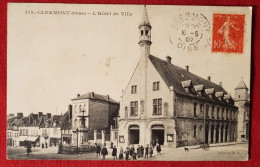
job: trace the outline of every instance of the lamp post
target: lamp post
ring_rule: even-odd
[[[76,151],[78,154],[78,137],[79,129],[77,127],[76,131],[77,137],[77,144]]]

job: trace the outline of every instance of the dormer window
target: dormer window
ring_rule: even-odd
[[[160,88],[160,82],[158,80],[157,82],[153,82],[153,91],[158,91]]]
[[[199,96],[203,96],[204,86],[205,85],[198,85],[194,86],[195,91],[197,92]]]
[[[215,93],[215,89],[213,88],[208,88],[210,89],[205,89],[206,94],[211,98],[213,98],[213,97]]]
[[[218,92],[216,92],[215,95],[218,99],[220,101],[222,101],[224,96],[224,92],[222,91]]]
[[[182,83],[183,88],[185,88],[185,89],[189,94],[191,91],[192,84],[191,80],[188,80],[180,82]]]

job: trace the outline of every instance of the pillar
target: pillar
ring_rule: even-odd
[[[226,142],[225,138],[226,136],[226,126],[224,126],[223,129],[223,142]]]
[[[214,130],[213,143],[216,143],[216,126],[214,126]]]
[[[94,130],[94,143],[98,142],[97,141],[97,130]]]
[[[105,143],[105,131],[103,130],[101,131],[102,135],[102,144],[104,147]]]
[[[221,125],[219,125],[219,131],[218,142],[221,143]]]
[[[208,143],[211,143],[211,124],[209,124],[208,135]]]

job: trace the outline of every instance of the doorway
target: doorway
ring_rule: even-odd
[[[129,144],[139,144],[140,133],[139,126],[137,125],[133,125],[129,127]]]
[[[153,125],[151,129],[152,133],[152,139],[151,144],[153,144],[155,146],[158,142],[160,145],[164,145],[164,126],[162,125],[154,125],[154,127]]]

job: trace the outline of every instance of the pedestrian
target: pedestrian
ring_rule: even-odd
[[[149,148],[149,144],[147,144],[147,146],[145,148],[145,158],[148,158]]]
[[[112,151],[112,155],[114,158],[114,160],[117,159],[117,149],[115,145]]]
[[[28,156],[31,151],[31,144],[32,143],[28,142],[27,147],[27,154]]]
[[[128,146],[127,145],[126,150],[124,153],[126,154],[125,159],[125,160],[129,160],[129,158],[130,150]]]
[[[140,151],[141,149],[141,156],[143,159],[144,155],[144,148],[141,144]]]
[[[123,154],[124,152],[122,147],[120,147],[119,154],[119,160],[123,160]]]
[[[101,148],[99,144],[96,144],[96,150],[97,158],[99,156],[100,157]]]
[[[44,143],[42,143],[42,150],[44,147]]]
[[[129,154],[132,159],[133,151],[133,146],[131,145],[130,147]]]
[[[134,151],[132,155],[134,161],[135,159],[136,161],[136,152]]]
[[[139,144],[137,147],[137,157],[140,158],[141,156],[141,148]]]
[[[45,142],[46,148],[48,148],[47,142]]]
[[[152,158],[153,150],[153,146],[151,145],[149,149],[150,158],[151,156]]]
[[[106,146],[104,146],[101,152],[101,153],[103,157],[104,160],[107,154],[108,156],[108,152]]]
[[[156,147],[157,155],[161,155],[161,152],[160,154],[161,150],[161,147],[159,143],[158,143]]]

